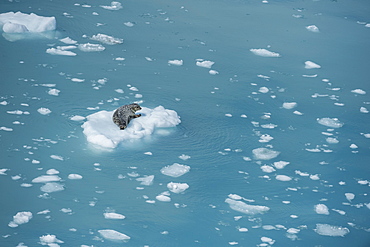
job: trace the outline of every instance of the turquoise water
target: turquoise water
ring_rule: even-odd
[[[0,4],[0,12],[18,11],[56,17],[57,30],[48,34],[50,38],[27,36],[12,42],[0,36],[0,103],[0,143],[1,157],[0,246],[177,246],[370,246],[370,201],[369,197],[370,169],[369,80],[368,76],[370,27],[370,5],[368,1],[259,1],[122,1],[122,10],[106,10],[100,5],[111,5],[110,1],[31,1],[7,1]],[[174,128],[158,130],[146,139],[124,142],[114,149],[101,149],[88,142],[81,126],[86,120],[72,121],[73,116],[86,116],[103,110],[112,111],[118,107],[134,102],[151,109],[160,106],[176,111],[182,122]],[[86,52],[74,48],[75,56],[52,55],[45,52],[49,48],[66,45],[59,40],[68,37],[81,44],[90,43],[104,45],[105,51]],[[62,179],[56,183],[62,191],[45,192],[44,183],[32,182],[35,178],[51,173]],[[177,178],[161,174],[161,168],[176,163],[189,166],[190,171]],[[99,33],[125,40],[122,44],[108,45],[89,39]],[[17,227],[7,226],[18,212],[32,212],[32,218]],[[125,234],[131,238],[125,241],[104,238],[99,231],[107,229]],[[170,192],[166,185],[171,182],[188,184],[189,188],[181,193]],[[250,49],[266,49],[280,56],[265,57],[254,54]],[[103,216],[107,211],[124,215],[125,219],[108,219]],[[145,185],[135,179],[154,175],[153,184]],[[210,68],[196,66],[197,59],[215,62]],[[321,68],[305,69],[306,61],[312,61]],[[157,196],[164,192],[170,198],[170,202],[158,200]],[[38,113],[39,108],[48,108],[51,112],[45,115]],[[320,32],[313,32],[305,28],[314,24]],[[169,64],[170,60],[183,60],[180,66]],[[45,241],[47,234],[56,236],[58,240]],[[70,179],[69,174],[79,174],[83,179]],[[49,94],[51,88],[59,90],[59,94]]]

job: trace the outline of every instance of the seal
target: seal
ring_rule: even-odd
[[[142,109],[138,104],[134,103],[133,104],[125,105],[122,106],[117,109],[116,110],[113,115],[113,122],[122,130],[124,130],[128,125],[131,120],[131,119],[136,118],[141,116],[141,114],[135,114],[135,112],[140,110]]]

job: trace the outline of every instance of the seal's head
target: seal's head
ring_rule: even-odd
[[[130,106],[133,112],[136,113],[134,112],[138,111],[142,109],[138,104],[134,103],[132,104],[130,104]]]

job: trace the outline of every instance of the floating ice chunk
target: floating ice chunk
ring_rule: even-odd
[[[10,169],[2,168],[4,169],[0,169],[0,175],[7,175],[6,172]]]
[[[318,27],[314,25],[309,25],[311,26],[306,26],[306,28],[308,31],[315,32],[320,32]]]
[[[168,196],[161,194],[157,196],[156,195],[156,199],[159,201],[166,202],[170,202],[171,200],[172,199]]]
[[[47,108],[42,107],[37,110],[40,114],[45,115],[47,115],[51,113],[51,110]]]
[[[318,214],[320,214],[329,215],[329,211],[328,207],[324,204],[318,204],[313,208],[315,208],[315,212]]]
[[[335,236],[333,237],[339,236],[343,237],[347,234],[349,233],[349,229],[345,227],[335,226],[327,224],[316,224],[316,229],[313,230],[320,235],[329,236]]]
[[[286,165],[290,164],[290,162],[282,161],[277,161],[279,162],[274,162],[274,164],[275,168],[279,169],[283,169]]]
[[[48,93],[49,95],[58,96],[60,92],[60,90],[56,89],[49,89]]]
[[[64,243],[64,242],[58,239],[57,239],[55,235],[53,235],[47,234],[49,235],[44,235],[39,238],[40,240],[41,245],[48,245],[50,247],[57,247],[59,246],[58,243]]]
[[[46,174],[50,175],[54,175],[59,174],[59,171],[55,169],[51,169],[47,170]]]
[[[248,229],[246,228],[239,228],[239,230],[238,228],[239,232],[248,232]]]
[[[6,105],[10,104],[6,101],[2,101],[1,103],[0,101],[0,105]]]
[[[87,43],[85,44],[79,44],[78,47],[81,51],[88,52],[93,52],[104,51],[105,49],[105,47],[99,44],[95,44]]]
[[[148,137],[154,133],[159,128],[165,128],[174,127],[181,122],[179,117],[175,111],[166,109],[162,106],[159,106],[153,109],[143,107],[140,112],[142,116],[131,121],[127,128],[123,131],[121,130],[113,123],[112,118],[114,111],[101,111],[87,116],[87,121],[82,126],[83,132],[87,138],[87,141],[104,148],[114,148],[122,142]]]
[[[27,211],[23,211],[25,212],[19,212],[14,216],[13,217],[13,221],[9,222],[8,226],[13,228],[16,227],[17,227],[22,224],[28,223],[31,218],[32,220],[32,213]]]
[[[50,158],[57,160],[63,161],[65,159],[61,156],[57,155],[50,155]]]
[[[75,121],[81,121],[85,120],[85,117],[77,115],[70,117],[70,120]]]
[[[129,27],[133,27],[135,24],[131,22],[126,22],[122,24],[126,25],[125,26]]]
[[[355,89],[351,91],[352,93],[361,94],[362,95],[366,94],[366,91],[365,91],[361,89]]]
[[[191,158],[191,156],[183,154],[180,156],[178,157],[183,160],[187,160]]]
[[[94,35],[89,39],[94,40],[105,44],[112,45],[117,44],[121,44],[123,43],[123,39],[117,38],[115,38],[111,36],[105,35],[107,34],[102,34],[98,33],[97,35]]]
[[[45,185],[41,186],[40,190],[46,193],[49,193],[56,192],[64,190],[64,186],[61,184],[53,182],[49,182],[51,183],[46,183]]]
[[[333,128],[339,128],[343,126],[344,124],[340,122],[338,118],[317,118],[317,122],[322,125]]]
[[[297,105],[297,103],[295,102],[284,102],[283,104],[283,108],[288,109],[292,109],[296,107]]]
[[[257,214],[261,214],[268,211],[270,208],[266,206],[252,205],[247,204],[241,201],[238,201],[228,198],[224,201],[229,204],[230,208],[236,211],[247,214],[252,215]]]
[[[281,57],[279,53],[273,52],[266,49],[250,49],[251,52],[256,55],[264,57]]]
[[[268,237],[261,237],[261,241],[269,244],[272,245],[275,243],[275,240],[272,239]]]
[[[15,12],[9,12],[0,14],[0,25],[5,33],[23,33],[27,32],[36,33],[55,30],[56,28],[56,21],[55,17],[45,17],[39,16],[33,13],[29,14],[19,12],[13,13]]]
[[[189,172],[190,168],[190,166],[178,164],[179,163],[174,163],[174,164],[170,166],[166,166],[164,167],[160,170],[162,174],[173,177],[179,177],[185,174],[185,173]]]
[[[185,190],[189,188],[189,185],[186,183],[175,183],[171,182],[167,184],[167,187],[171,192],[176,193],[181,193],[185,191]]]
[[[290,181],[293,179],[291,177],[284,175],[277,175],[275,178],[280,181]]]
[[[266,87],[260,87],[259,92],[264,93],[268,93],[269,91],[270,90]]]
[[[33,183],[41,183],[56,182],[61,180],[61,178],[59,176],[55,175],[44,175],[37,177],[32,180]]]
[[[312,69],[321,68],[321,66],[311,61],[306,61],[305,64],[305,69]]]
[[[70,39],[72,38],[67,37],[66,38],[60,39],[60,41],[66,44],[76,44],[77,42],[77,41]]]
[[[319,180],[320,178],[318,174],[314,174],[316,175],[310,175],[310,179],[313,180]]]
[[[119,93],[123,94],[124,92],[124,90],[122,89],[115,89],[116,92]]]
[[[125,216],[124,215],[112,212],[106,212],[108,213],[104,213],[104,218],[107,219],[125,219]]]
[[[14,129],[6,127],[2,126],[1,128],[0,126],[0,130],[6,131],[11,132],[9,131],[14,131],[12,130]]]
[[[368,109],[364,107],[360,107],[360,112],[363,113],[369,113],[369,110]]]
[[[345,193],[345,196],[348,201],[352,201],[355,197],[356,196],[352,193]]]
[[[73,180],[78,180],[83,178],[81,175],[77,174],[69,174],[68,177],[68,179]]]
[[[275,171],[276,171],[273,167],[266,165],[262,166],[261,167],[262,171],[267,173],[271,173]]]
[[[101,5],[100,7],[101,7],[108,10],[117,10],[122,9],[122,5],[121,3],[116,1],[112,1],[110,6],[105,6]]]
[[[327,137],[329,138],[326,138],[326,141],[331,144],[336,144],[340,142],[335,138],[331,137]]]
[[[235,194],[229,194],[228,197],[235,200],[240,200],[244,198],[239,195]]]
[[[149,186],[153,184],[154,176],[155,175],[148,175],[150,176],[146,176],[139,178],[138,178],[135,180],[142,182],[139,184]]]
[[[196,63],[197,66],[207,68],[211,69],[210,68],[212,67],[215,62],[201,59],[197,59],[198,61]]]
[[[168,64],[179,66],[183,65],[183,60],[170,60],[169,59]]]
[[[53,55],[57,55],[72,56],[76,56],[77,54],[71,51],[58,49],[56,48],[50,48],[46,50],[46,53]]]
[[[214,75],[220,74],[219,73],[219,72],[215,70],[209,70],[209,74]]]
[[[273,137],[267,134],[264,134],[260,136],[260,138],[259,142],[264,143],[266,143],[272,140],[273,139],[274,139]]]
[[[280,153],[280,152],[265,148],[255,148],[257,149],[253,149],[252,152],[254,155],[255,159],[262,160],[269,160],[277,157]]]

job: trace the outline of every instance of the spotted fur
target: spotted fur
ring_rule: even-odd
[[[136,118],[141,116],[141,114],[135,114],[135,112],[140,110],[142,109],[138,104],[134,103],[133,104],[125,105],[124,105],[120,107],[114,112],[113,117],[113,122],[122,130],[124,130],[128,125],[132,118]]]

